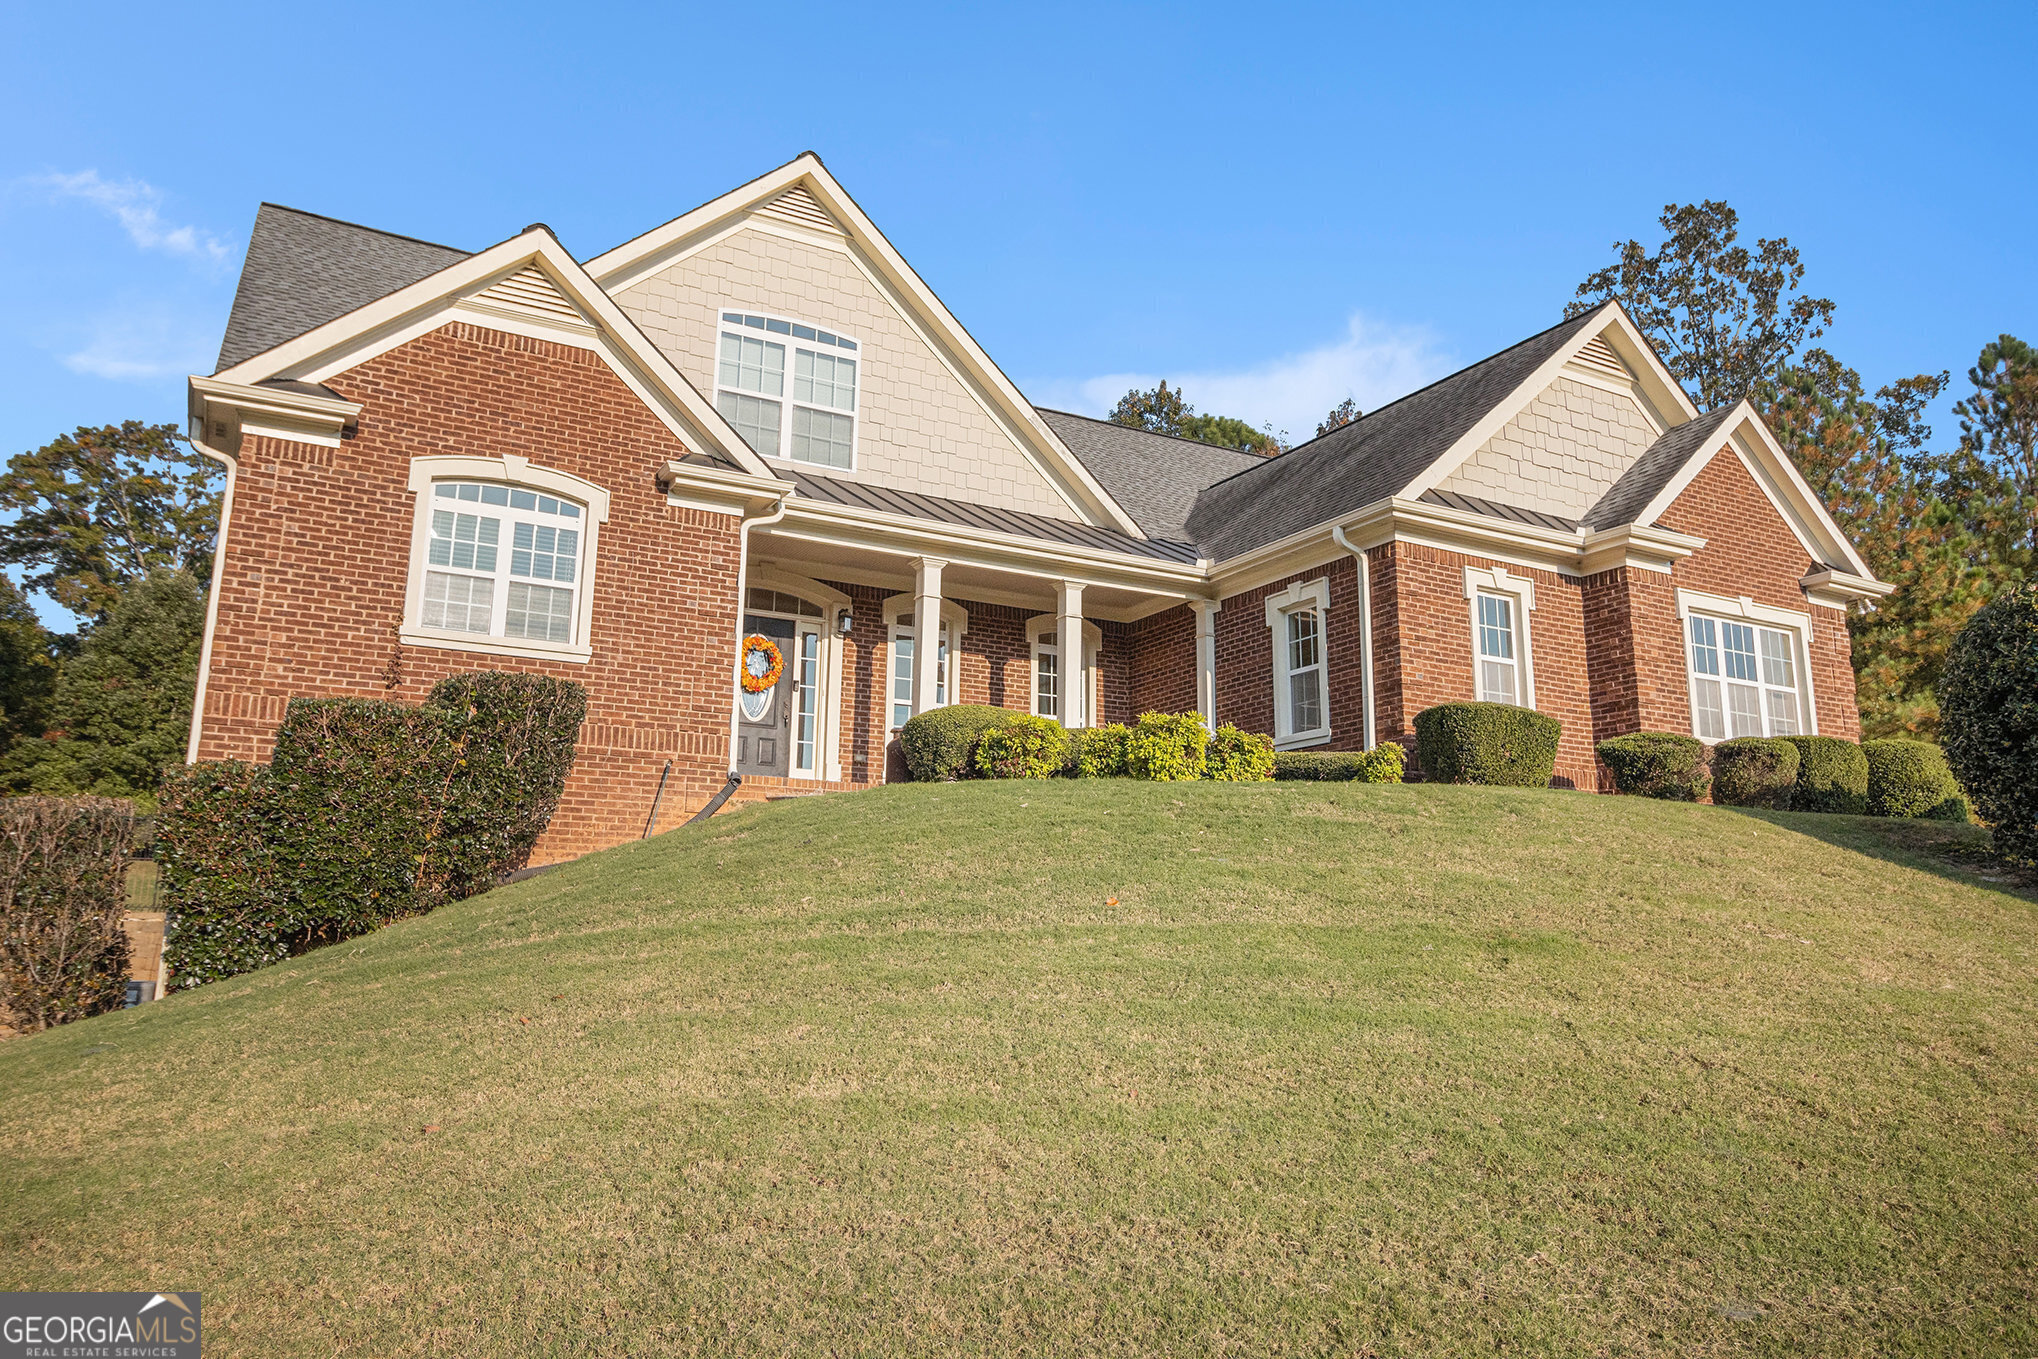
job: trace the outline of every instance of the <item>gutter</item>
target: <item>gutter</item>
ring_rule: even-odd
[[[234,457],[193,437],[191,445],[203,455],[225,465],[227,477],[222,499],[219,525],[208,586],[206,617],[196,680],[190,730],[186,753],[186,765],[197,763],[221,593],[221,579],[237,482],[238,465]]]
[[[743,617],[747,602],[750,533],[753,528],[778,523],[787,512],[791,493],[789,489],[777,497],[775,508],[764,514],[745,513],[739,528],[739,557],[737,581],[733,656],[729,678],[731,685],[728,755],[730,784],[723,792],[724,798],[740,778],[735,768],[739,725],[743,637]]]
[[[1352,542],[1341,525],[1332,527],[1332,539],[1355,558],[1357,571],[1362,661],[1361,673],[1362,689],[1362,745],[1369,752],[1376,745],[1374,687],[1374,645],[1370,605],[1370,569],[1365,550]]]

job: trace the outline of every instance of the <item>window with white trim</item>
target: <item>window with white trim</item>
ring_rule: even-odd
[[[1064,701],[1071,688],[1065,681],[1059,646],[1059,619],[1052,614],[1034,616],[1027,623],[1032,665],[1031,711],[1035,715],[1065,722],[1069,717]],[[1095,624],[1085,620],[1082,626],[1084,658],[1074,683],[1073,692],[1086,697],[1086,721],[1093,726],[1099,723],[1098,660],[1102,646],[1102,631]]]
[[[1266,619],[1271,635],[1276,745],[1285,748],[1321,743],[1331,737],[1327,660],[1328,578],[1294,584],[1266,601]]]
[[[762,455],[841,470],[853,469],[860,347],[857,341],[812,325],[773,316],[722,311],[717,343],[716,398],[718,409],[752,448]]]
[[[419,622],[425,629],[560,644],[574,644],[585,537],[584,508],[570,500],[518,487],[468,481],[433,482],[428,509],[426,552]]]
[[[891,728],[902,728],[913,714],[914,657],[917,632],[913,612],[897,614],[889,628]],[[935,692],[932,707],[947,706],[953,683],[955,651],[951,644],[953,626],[944,618],[939,629],[939,653],[937,659]]]
[[[1477,616],[1475,627],[1479,665],[1478,692],[1480,701],[1521,706],[1522,692],[1516,623],[1516,601],[1514,597],[1480,591],[1475,594]]]
[[[1707,742],[1742,737],[1798,735],[1802,730],[1802,705],[1796,635],[1788,630],[1693,613],[1686,620],[1694,733]]]

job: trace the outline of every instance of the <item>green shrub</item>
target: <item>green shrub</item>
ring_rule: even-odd
[[[1867,812],[1875,816],[1967,821],[1968,807],[1941,749],[1929,743],[1904,739],[1880,739],[1861,743],[1868,767]]]
[[[1001,779],[1045,779],[1059,773],[1067,763],[1069,752],[1068,734],[1057,722],[1044,717],[1020,715],[1003,725],[988,727],[978,739],[973,758],[976,771],[981,777]]]
[[[1116,723],[1098,727],[1070,731],[1069,761],[1064,772],[1080,778],[1121,777],[1126,775],[1126,744],[1131,732],[1127,725]]]
[[[1616,788],[1621,794],[1687,802],[1703,800],[1711,784],[1705,744],[1694,736],[1661,732],[1643,732],[1604,740],[1595,747],[1599,758],[1612,772]]]
[[[1204,772],[1209,734],[1199,713],[1172,714],[1149,712],[1140,715],[1129,734],[1126,743],[1126,769],[1131,777],[1159,781],[1183,781],[1200,779]]]
[[[571,766],[586,697],[581,685],[542,677],[485,672],[443,680],[422,707],[375,700],[299,699],[287,707],[270,766],[202,765],[172,772],[164,784],[158,851],[167,911],[166,959],[180,988],[230,976],[489,888],[525,863],[556,807]]]
[[[1721,805],[1778,809],[1789,809],[1800,763],[1799,749],[1787,738],[1747,738],[1726,740],[1713,747],[1714,802]]]
[[[1790,804],[1793,810],[1857,815],[1865,813],[1868,778],[1867,761],[1858,743],[1837,737],[1801,735],[1782,738],[1796,746],[1801,760]]]
[[[974,775],[973,756],[977,741],[988,730],[1011,722],[1022,714],[1003,708],[986,705],[957,704],[931,709],[910,719],[901,730],[900,742],[911,780],[922,782],[953,781]]]
[[[28,797],[0,799],[0,1009],[17,1029],[37,1030],[120,1007],[125,1001],[130,952],[123,924],[126,913],[125,875],[135,826],[132,803],[114,797]]]
[[[2038,862],[2038,588],[2027,587],[1999,597],[1977,611],[1951,647],[1938,688],[1942,742],[1950,767],[1990,830],[1998,853],[2025,863]]]
[[[1384,741],[1368,752],[1328,752],[1306,751],[1280,752],[1275,755],[1273,776],[1276,780],[1347,781],[1370,783],[1400,783],[1405,771],[1405,749],[1397,743]]]
[[[1499,786],[1548,787],[1552,775],[1562,725],[1555,719],[1530,709],[1507,704],[1465,702],[1436,705],[1416,715],[1417,759],[1427,779],[1440,782]]]
[[[1266,735],[1248,732],[1228,723],[1219,726],[1210,740],[1206,751],[1204,776],[1210,780],[1240,782],[1264,781],[1273,779],[1275,756],[1272,739]]]

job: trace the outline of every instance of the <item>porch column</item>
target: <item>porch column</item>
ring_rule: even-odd
[[[1214,732],[1217,725],[1216,690],[1216,649],[1215,618],[1222,605],[1216,600],[1190,600],[1190,606],[1196,617],[1196,654],[1198,707],[1207,729]]]
[[[1090,726],[1087,709],[1087,687],[1083,682],[1084,647],[1082,601],[1084,586],[1080,582],[1061,581],[1058,590],[1057,646],[1060,675],[1062,723],[1066,729]]]
[[[922,556],[912,561],[915,575],[913,694],[912,708],[915,716],[934,708],[939,675],[941,612],[941,579],[946,560]]]

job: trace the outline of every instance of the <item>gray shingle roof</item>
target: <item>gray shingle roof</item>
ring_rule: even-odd
[[[1583,522],[1595,529],[1610,529],[1631,523],[1694,456],[1700,453],[1736,407],[1726,407],[1699,416],[1661,436],[1635,461],[1584,516]]]
[[[263,202],[259,207],[215,372],[229,368],[468,257],[466,252]]]
[[[1145,532],[1156,537],[1188,540],[1187,522],[1199,492],[1209,485],[1265,461],[1263,456],[1158,434],[1076,414],[1035,407],[1043,420]]]
[[[781,466],[774,469],[775,476],[796,483],[798,495],[816,500],[932,520],[965,527],[1181,563],[1194,563],[1199,555],[1193,543],[1153,538],[1144,541],[1116,531],[1029,513],[979,505],[891,488],[823,476]]]
[[[1604,307],[1562,323],[1288,453],[1268,459],[1204,490],[1186,524],[1192,537],[1215,559],[1227,559],[1397,494],[1514,391],[1540,366],[1603,314]]]

